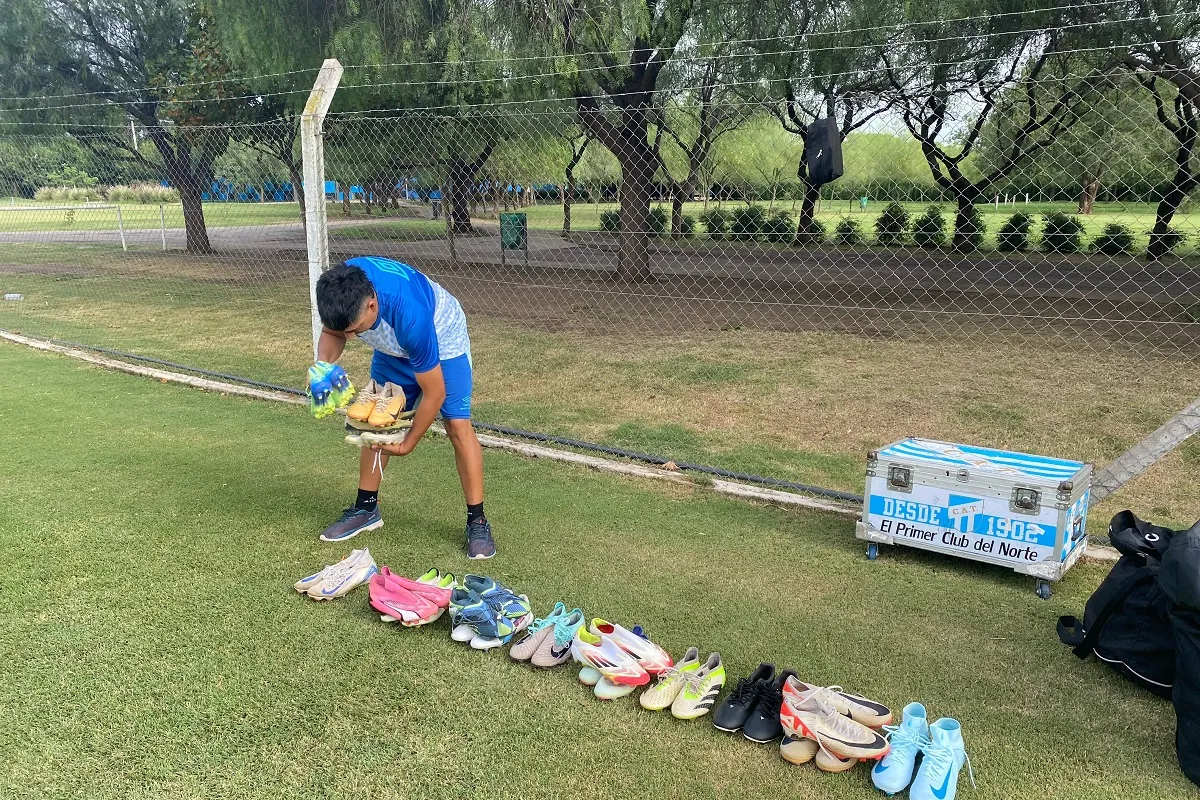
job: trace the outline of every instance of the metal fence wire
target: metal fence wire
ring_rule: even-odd
[[[1197,395],[1195,366],[1200,347],[1200,93],[1131,64],[1102,70],[1074,50],[1055,57],[940,65],[901,48],[824,83],[755,70],[747,59],[698,57],[656,91],[580,91],[565,98],[364,110],[334,109],[324,121],[325,196],[331,261],[369,253],[409,262],[461,299],[475,340],[480,420],[845,490],[860,490],[862,453],[902,434],[925,434],[1103,462],[1112,458]],[[0,115],[0,176],[14,188],[0,208],[0,327],[130,351],[295,386],[311,353],[297,118],[223,127],[220,155],[198,168],[194,187],[148,167],[135,174],[121,164],[132,141],[155,163],[153,139],[134,127],[27,126]],[[1182,474],[1162,474],[1144,498],[1176,514],[1196,503]],[[33,164],[74,160],[105,176],[103,181],[63,173],[29,183]],[[365,347],[347,356],[365,379]],[[197,139],[212,132],[175,127],[174,135]]]

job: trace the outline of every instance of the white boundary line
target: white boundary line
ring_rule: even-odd
[[[494,435],[479,433],[478,438],[485,447],[513,452],[524,456],[580,465],[599,471],[699,488],[707,488],[719,494],[785,506],[800,507],[857,518],[861,513],[861,507],[842,504],[835,501],[815,499],[792,493],[752,486],[719,478],[696,480],[683,473],[628,462],[618,461],[532,444]],[[72,357],[86,362],[140,376],[178,383],[209,391],[295,405],[307,405],[307,400],[291,394],[242,386],[131,363],[91,353],[72,347],[50,343],[0,329],[0,338],[36,349]],[[1105,546],[1089,544],[1085,557],[1101,561],[1114,561],[1119,557],[1116,551]],[[442,436],[445,432],[441,426],[435,425],[430,429]]]

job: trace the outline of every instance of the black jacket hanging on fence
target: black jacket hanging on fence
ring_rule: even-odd
[[[1140,520],[1131,511],[1118,513],[1110,524],[1109,539],[1123,556],[1086,603],[1083,621],[1067,615],[1058,620],[1058,635],[1081,659],[1093,654],[1136,684],[1174,702],[1177,719],[1176,747],[1182,770],[1188,778],[1200,785],[1200,521],[1188,531],[1175,531]]]

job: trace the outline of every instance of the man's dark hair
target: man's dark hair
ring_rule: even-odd
[[[322,323],[331,330],[344,331],[351,327],[358,319],[367,300],[374,296],[374,288],[363,269],[343,262],[323,273],[318,280],[316,287],[317,306]]]

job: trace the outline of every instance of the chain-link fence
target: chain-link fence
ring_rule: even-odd
[[[745,64],[698,57],[669,90],[581,93],[566,99],[360,111],[333,111],[324,123],[325,186],[331,258],[379,254],[417,266],[460,298],[468,314],[478,377],[477,417],[482,421],[840,490],[859,491],[865,451],[912,433],[1107,463],[1200,393],[1196,367],[1200,346],[1200,100],[1189,86],[1132,66],[1098,70],[1074,54],[948,69],[934,62],[917,69],[886,52],[855,74],[853,87],[745,74]],[[189,172],[143,168],[127,186],[115,181],[131,146],[154,154],[158,134],[121,127],[97,130],[5,128],[0,150],[13,197],[0,204],[0,326],[295,386],[312,355],[297,123],[286,117],[264,124],[221,126],[221,154]],[[1184,448],[1130,490],[1140,505],[1183,522],[1200,512],[1192,480],[1198,452]],[[69,150],[107,163],[112,179],[66,173],[22,179]],[[174,127],[171,137],[201,149],[214,129]],[[365,378],[365,347],[349,353],[352,377]]]

